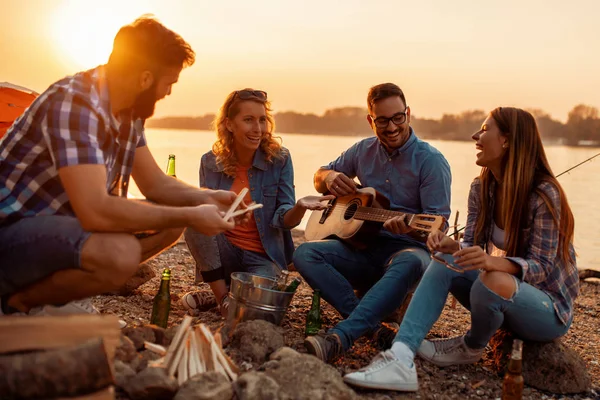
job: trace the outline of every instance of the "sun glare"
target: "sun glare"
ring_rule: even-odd
[[[57,46],[61,57],[67,57],[67,63],[74,63],[81,68],[92,68],[107,61],[111,51],[113,39],[120,27],[131,22],[145,12],[136,7],[128,7],[128,1],[105,1],[101,3],[77,1],[65,1],[56,11],[53,17],[53,41]]]

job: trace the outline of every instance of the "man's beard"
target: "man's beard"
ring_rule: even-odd
[[[153,114],[155,109],[155,105],[157,101],[156,96],[156,84],[154,84],[144,91],[139,94],[136,98],[133,106],[133,110],[134,118],[138,118],[145,119],[150,118]]]

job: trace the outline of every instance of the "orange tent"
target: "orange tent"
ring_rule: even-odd
[[[39,94],[29,89],[5,82],[0,82],[0,139],[12,124],[34,100]]]

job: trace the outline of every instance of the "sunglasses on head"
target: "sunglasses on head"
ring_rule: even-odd
[[[243,100],[253,99],[257,99],[261,101],[266,101],[267,99],[267,94],[265,91],[257,90],[240,90],[235,92],[234,99],[238,97]]]

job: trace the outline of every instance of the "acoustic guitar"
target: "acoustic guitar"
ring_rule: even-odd
[[[314,210],[309,218],[305,231],[305,237],[307,241],[319,240],[334,236],[350,243],[359,248],[365,247],[368,242],[374,240],[383,223],[394,217],[405,216],[405,223],[414,230],[407,235],[424,243],[430,231],[441,229],[445,221],[444,216],[425,214],[413,214],[389,210],[389,200],[373,188],[367,187],[358,189],[356,193],[336,198],[328,202],[328,208],[324,210]]]

